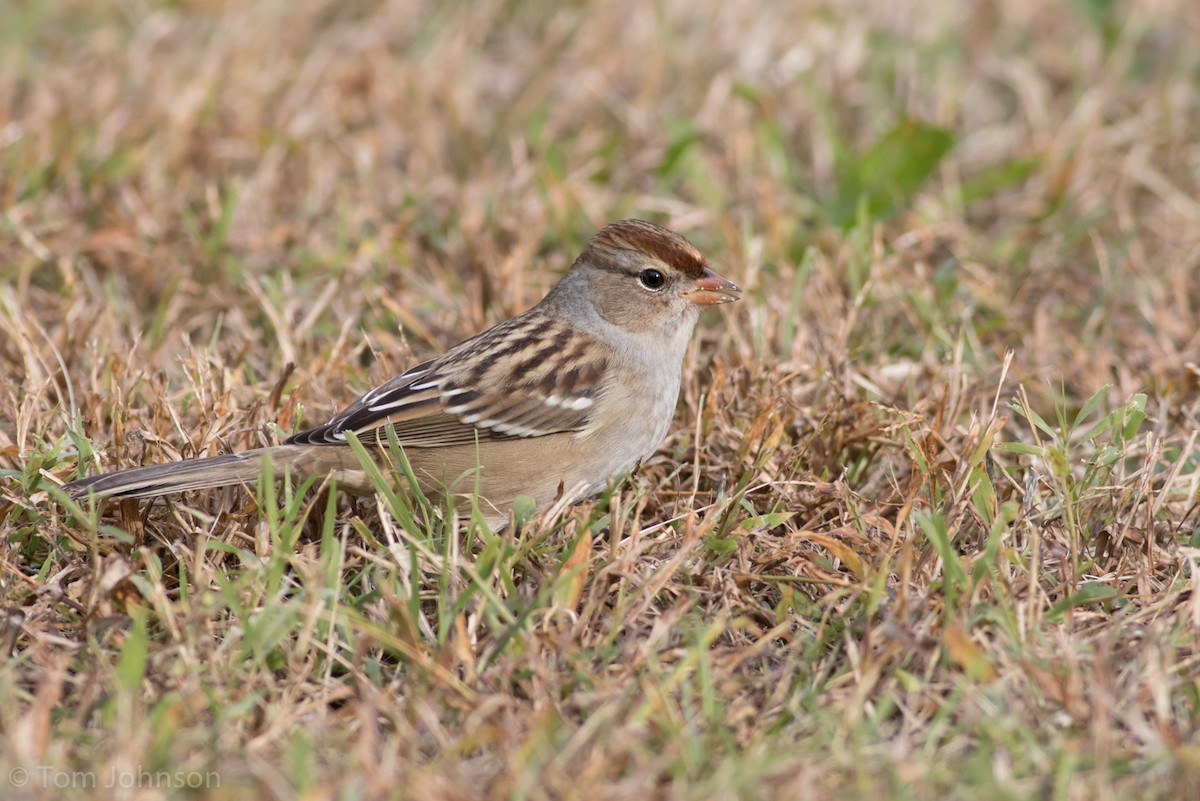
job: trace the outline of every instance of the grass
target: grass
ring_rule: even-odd
[[[4,797],[524,798],[1186,799],[1200,794],[1200,606],[1193,588],[1200,552],[1199,136],[1200,16],[1185,0],[1033,4],[473,3],[188,2],[111,7],[68,0],[26,0],[7,10],[0,31],[0,598],[0,785]],[[536,301],[599,225],[631,215],[683,230],[748,296],[707,314],[687,361],[676,424],[655,458],[603,496],[495,535],[468,508],[398,496],[382,471],[376,497],[357,500],[276,484],[96,510],[71,509],[57,487],[81,473],[257,446],[324,418],[373,384]]]

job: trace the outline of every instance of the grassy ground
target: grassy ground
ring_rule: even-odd
[[[1200,797],[1200,522],[1200,94],[1200,7],[1193,0],[941,2],[368,2],[187,0],[171,4],[9,0],[0,14],[0,598],[0,796],[411,798],[1167,799]],[[72,516],[55,500],[59,483],[96,470],[250,447],[317,421],[402,367],[533,304],[600,224],[641,215],[686,232],[749,297],[707,315],[687,364],[677,423],[656,458],[608,496],[505,536],[403,524],[407,501],[223,491]]]

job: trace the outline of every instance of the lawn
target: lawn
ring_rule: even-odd
[[[4,0],[0,31],[0,797],[367,799],[1200,799],[1200,193],[1200,5],[1191,0],[792,2],[181,0],[174,3]],[[358,499],[273,483],[80,509],[59,488],[81,474],[265,445],[325,418],[377,383],[536,302],[602,224],[626,217],[646,218],[685,233],[746,296],[705,314],[686,363],[676,421],[657,455],[602,496],[495,534],[435,497],[427,507],[390,489]]]

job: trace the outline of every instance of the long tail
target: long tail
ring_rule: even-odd
[[[292,446],[284,445],[212,457],[127,469],[80,479],[66,484],[65,489],[72,499],[78,500],[92,494],[98,497],[137,498],[157,497],[161,495],[238,484],[254,484],[259,478],[262,471],[264,454],[270,454],[273,470],[278,476],[294,462],[298,449]]]

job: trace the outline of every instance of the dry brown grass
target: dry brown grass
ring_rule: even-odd
[[[1200,793],[1198,628],[1200,357],[1200,7],[1190,0],[886,3],[219,2],[113,8],[70,0],[16,0],[0,21],[0,517],[5,621],[0,678],[0,796],[96,796],[115,771],[138,799],[181,794],[167,785],[200,781],[200,796],[481,798],[1196,798]],[[404,366],[533,303],[597,226],[623,216],[646,216],[686,232],[749,296],[708,316],[687,366],[677,425],[655,459],[610,495],[507,536],[398,527],[404,504],[219,492],[71,517],[52,490],[81,472],[254,446],[324,416]],[[948,155],[913,153],[896,137],[905,118],[953,133]],[[925,160],[930,174],[868,190],[875,170],[906,169]]]

